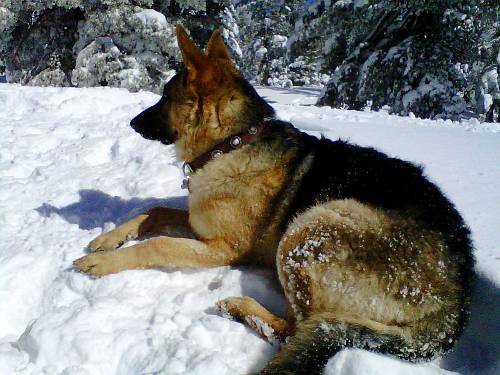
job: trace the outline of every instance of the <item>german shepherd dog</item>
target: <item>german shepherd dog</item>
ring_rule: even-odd
[[[420,168],[372,149],[358,146],[339,140],[317,139],[274,117],[274,111],[242,76],[232,62],[219,31],[214,31],[204,54],[190,39],[182,27],[177,26],[177,37],[185,68],[166,84],[160,101],[134,118],[130,125],[144,137],[168,144],[174,143],[178,158],[185,161],[189,190],[189,211],[158,207],[95,239],[88,246],[94,252],[73,262],[77,268],[91,275],[100,276],[131,269],[171,266],[186,267],[212,267],[228,265],[259,265],[276,269],[289,306],[287,317],[276,317],[252,298],[231,297],[217,303],[222,311],[254,328],[260,335],[284,342],[282,349],[260,374],[319,374],[330,357],[344,348],[360,348],[412,361],[432,358],[450,349],[462,330],[467,316],[473,261],[468,229],[457,211],[436,186],[425,178]],[[185,228],[187,237],[158,236],[130,247],[116,249],[128,240],[166,228]]]

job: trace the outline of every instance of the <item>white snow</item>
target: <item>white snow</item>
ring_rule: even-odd
[[[231,296],[251,296],[276,313],[284,314],[284,298],[272,272],[257,269],[224,267],[198,270],[148,270],[128,271],[96,280],[71,269],[72,260],[85,255],[85,245],[97,235],[127,220],[148,207],[160,204],[185,206],[184,192],[179,189],[182,177],[171,147],[143,139],[128,126],[130,119],[159,98],[145,91],[133,94],[122,89],[100,88],[42,88],[0,84],[0,374],[98,375],[103,374],[242,374],[259,371],[278,349],[241,324],[219,316],[214,306],[216,301]],[[454,352],[433,363],[413,365],[359,350],[345,350],[330,360],[326,373],[347,375],[378,374],[390,375],[403,374],[433,375],[450,373],[443,369],[464,374],[496,374],[500,372],[500,288],[500,127],[495,124],[482,124],[474,120],[458,123],[391,116],[383,112],[359,112],[313,107],[319,90],[306,88],[279,89],[262,87],[259,92],[271,101],[280,117],[313,134],[346,139],[364,145],[374,146],[386,152],[424,165],[427,173],[455,203],[472,229],[479,277],[474,297],[471,323]]]
[[[136,13],[136,16],[143,22],[145,26],[152,28],[156,27],[158,29],[165,29],[169,26],[166,19],[165,15],[152,9],[144,9]]]

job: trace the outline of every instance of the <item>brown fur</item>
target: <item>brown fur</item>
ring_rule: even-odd
[[[75,266],[91,275],[100,276],[128,269],[164,266],[200,267],[228,265],[255,264],[275,268],[290,306],[289,316],[285,319],[276,317],[250,298],[230,298],[219,303],[219,307],[237,319],[255,327],[260,334],[269,338],[269,330],[262,329],[265,322],[279,340],[294,336],[263,373],[272,374],[301,373],[300,364],[309,363],[311,374],[320,371],[326,358],[346,346],[368,348],[368,340],[379,351],[409,359],[430,357],[450,345],[460,328],[461,320],[456,313],[462,307],[459,265],[453,261],[441,232],[420,223],[410,211],[390,210],[352,199],[337,199],[318,203],[301,212],[292,220],[288,217],[293,199],[314,160],[314,154],[301,154],[297,131],[283,128],[281,137],[270,138],[264,142],[255,142],[211,161],[193,175],[190,184],[189,213],[163,208],[154,209],[95,239],[88,246],[95,252],[75,261]],[[219,32],[215,31],[204,54],[191,42],[182,28],[177,28],[177,36],[187,70],[166,85],[164,97],[153,114],[144,113],[168,124],[167,138],[174,140],[178,157],[189,162],[226,138],[242,131],[271,113],[272,109],[261,99],[236,70],[230,59]],[[193,238],[157,237],[122,250],[115,250],[127,240],[157,231],[165,227],[179,226]]]
[[[278,317],[271,313],[252,298],[246,297],[231,297],[226,299],[222,300],[217,303],[217,307],[224,313],[237,320],[245,323],[257,331],[263,337],[273,342],[277,339],[283,341],[292,334],[293,327],[284,319]]]

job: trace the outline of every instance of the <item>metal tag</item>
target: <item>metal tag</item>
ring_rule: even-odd
[[[188,189],[189,191],[189,184],[190,178],[188,177],[186,177],[182,180],[181,189]]]
[[[182,169],[184,176],[188,176],[189,174],[193,173],[193,170],[189,163],[185,162],[184,162],[182,166]]]

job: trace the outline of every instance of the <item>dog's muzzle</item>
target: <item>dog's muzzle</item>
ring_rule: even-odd
[[[158,103],[142,112],[131,120],[130,125],[133,129],[146,139],[159,141],[164,144],[172,144],[175,140],[170,131],[168,126],[162,121],[161,114],[161,108],[165,103],[163,97]]]

